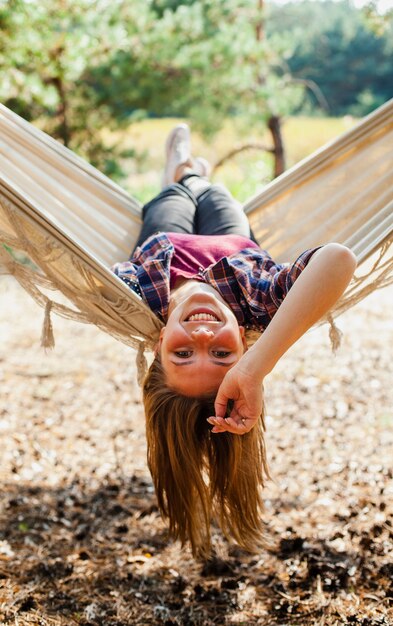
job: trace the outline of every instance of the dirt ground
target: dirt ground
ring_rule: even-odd
[[[266,382],[268,456],[273,479],[265,490],[265,522],[272,545],[254,556],[243,552],[214,532],[215,555],[206,564],[193,560],[188,549],[170,541],[156,508],[154,492],[145,459],[144,421],[139,390],[135,382],[135,358],[131,350],[95,328],[54,318],[56,349],[46,354],[39,346],[43,313],[12,279],[0,277],[0,469],[2,492],[0,515],[0,623],[14,625],[83,626],[240,624],[330,626],[336,625],[383,626],[393,623],[393,445],[392,287],[371,296],[338,320],[345,337],[336,357],[330,351],[327,327],[311,331],[284,357]]]

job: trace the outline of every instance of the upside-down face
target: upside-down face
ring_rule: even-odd
[[[246,348],[244,328],[239,325],[234,315],[219,293],[213,290],[196,289],[193,293],[186,295],[170,307],[167,323],[161,332],[158,347],[168,386],[183,395],[192,397],[208,395],[216,392],[226,372],[238,362]]]

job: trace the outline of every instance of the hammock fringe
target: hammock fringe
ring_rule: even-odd
[[[342,339],[343,335],[342,331],[337,327],[334,321],[331,312],[326,316],[330,326],[329,331],[329,336],[333,353],[336,354],[337,351],[341,344]]]
[[[55,346],[55,342],[52,322],[51,317],[52,301],[48,299],[45,306],[44,317],[42,329],[41,340],[41,346],[46,349],[53,349]]]
[[[146,346],[145,342],[140,342],[137,352],[136,360],[137,378],[138,387],[142,387],[145,377],[147,373],[147,367],[148,369],[147,361],[145,355],[145,350]]]
[[[145,303],[108,269],[111,265],[128,257],[139,235],[141,220],[141,205],[106,177],[58,143],[0,104],[0,274],[11,274],[45,311],[40,344],[51,349],[55,344],[51,313],[84,323],[92,323],[137,351],[138,383],[142,384],[147,368],[145,351],[154,349],[162,324]],[[324,319],[330,326],[329,336],[334,352],[339,347],[342,334],[333,319],[375,290],[393,284],[393,98],[343,135],[282,175],[246,204],[245,211],[258,242],[278,262],[293,260],[306,249],[332,241],[348,245],[355,253],[359,263],[356,275],[344,295]],[[48,297],[43,289],[58,292],[60,301]],[[247,337],[249,343],[256,341],[251,330]]]

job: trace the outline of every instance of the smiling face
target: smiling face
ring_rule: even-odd
[[[246,347],[244,328],[239,326],[235,316],[218,293],[213,290],[197,289],[192,293],[186,293],[184,297],[174,301],[169,313],[167,324],[160,334],[159,349],[161,360],[166,376],[167,385],[182,395],[193,397],[206,395],[216,392],[225,374],[242,356]]]

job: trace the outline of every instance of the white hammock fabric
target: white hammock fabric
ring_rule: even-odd
[[[141,360],[144,348],[153,348],[162,324],[139,297],[108,269],[116,262],[127,259],[140,231],[141,209],[139,203],[111,181],[63,146],[0,104],[0,244],[0,270],[13,275],[45,310],[43,345],[53,344],[49,311],[86,323],[90,322],[137,350]],[[344,242],[353,249],[361,264],[360,273],[332,312],[340,313],[376,288],[392,283],[393,260],[388,249],[393,237],[393,99],[363,120],[359,125],[284,174],[244,206],[258,241],[278,261],[292,260],[304,249],[330,241]],[[60,291],[67,299],[67,305],[54,299],[47,290]],[[370,267],[364,262],[377,250],[377,254]],[[32,260],[30,267],[25,262],[26,254]]]

